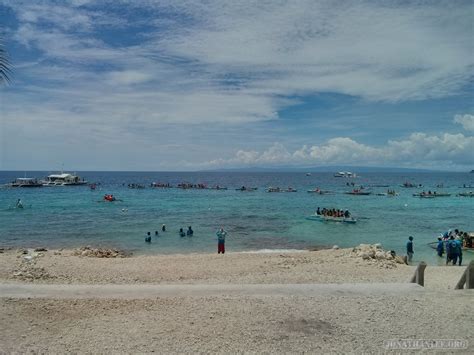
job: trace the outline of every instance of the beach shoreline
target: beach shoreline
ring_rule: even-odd
[[[417,264],[405,265],[400,261],[371,258],[367,259],[360,257],[361,253],[354,248],[336,249],[324,249],[315,251],[297,250],[264,250],[249,252],[228,252],[222,256],[215,253],[199,253],[135,255],[116,249],[95,249],[88,246],[77,249],[4,249],[0,256],[0,282],[12,281],[17,282],[81,284],[127,284],[148,283],[152,284],[203,283],[217,284],[222,283],[268,284],[273,283],[317,283],[406,282],[410,279]],[[429,265],[426,271],[426,287],[439,286],[445,289],[453,287],[465,268],[456,266],[437,266]]]

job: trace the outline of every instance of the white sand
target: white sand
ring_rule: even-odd
[[[464,268],[428,266],[425,274],[426,292],[370,292],[371,285],[367,285],[367,294],[355,294],[323,292],[281,294],[277,293],[231,294],[220,293],[151,295],[149,299],[50,299],[25,299],[0,297],[0,352],[69,352],[90,353],[107,352],[146,353],[209,352],[308,353],[333,352],[384,353],[383,341],[392,339],[460,339],[469,341],[471,347],[455,353],[472,353],[474,348],[472,306],[473,290],[452,290]],[[0,255],[0,283],[57,284],[81,285],[102,284],[202,285],[217,285],[268,284],[291,288],[291,284],[384,283],[407,282],[414,270],[413,266],[398,265],[395,269],[387,269],[350,256],[350,250],[330,250],[317,252],[274,254],[203,254],[160,256],[142,256],[120,259],[104,259],[70,256],[70,250],[56,256],[51,251],[29,263],[23,262],[23,257],[12,250]]]

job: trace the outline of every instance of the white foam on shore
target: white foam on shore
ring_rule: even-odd
[[[248,251],[243,251],[238,253],[249,254],[257,254],[284,253],[295,253],[308,252],[308,250],[294,249],[258,249],[260,250]]]

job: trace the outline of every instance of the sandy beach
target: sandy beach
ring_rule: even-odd
[[[0,284],[5,285],[33,285],[51,287],[53,296],[33,297],[0,297],[0,350],[6,352],[70,352],[89,353],[100,352],[149,353],[208,352],[227,353],[231,352],[296,353],[385,352],[384,341],[396,339],[458,339],[466,341],[469,347],[455,353],[472,353],[472,331],[473,321],[467,310],[472,306],[473,290],[453,290],[465,268],[428,266],[425,275],[425,288],[404,287],[414,272],[415,266],[360,259],[349,249],[293,253],[283,252],[136,256],[120,258],[100,258],[75,255],[78,251],[68,250],[29,251],[5,250],[0,256]],[[87,287],[87,285],[119,286],[131,291],[131,296],[124,297],[114,296],[113,292],[102,297],[68,298],[53,293],[55,288]],[[157,287],[158,294],[133,296],[134,288]],[[175,290],[162,293],[159,286],[168,288],[175,284]],[[239,292],[228,291],[239,285]]]

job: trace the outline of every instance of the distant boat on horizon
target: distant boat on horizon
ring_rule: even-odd
[[[341,171],[334,174],[334,177],[345,177],[354,178],[358,176],[354,173],[347,171]]]

